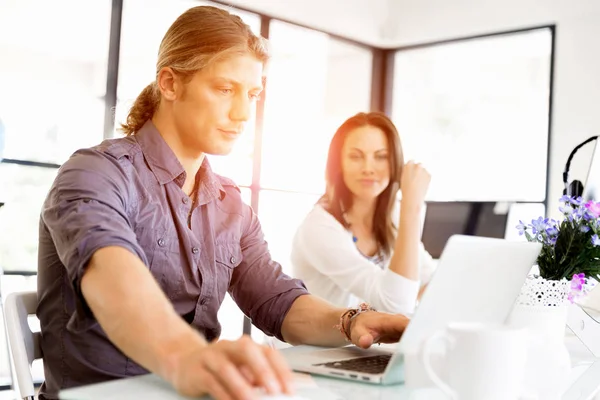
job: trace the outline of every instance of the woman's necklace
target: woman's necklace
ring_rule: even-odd
[[[343,217],[348,229],[352,234],[352,237],[353,243],[357,243],[358,239],[351,229],[352,225],[348,220],[346,213],[342,213]]]

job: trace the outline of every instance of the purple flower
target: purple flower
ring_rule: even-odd
[[[540,233],[544,232],[547,226],[548,219],[544,219],[543,217],[540,217],[536,220],[532,220],[531,226],[532,228],[532,232],[534,235]]]
[[[600,216],[600,203],[597,203],[592,201],[588,201],[585,205],[585,206],[591,215],[595,218],[599,218]]]
[[[569,294],[568,299],[571,303],[575,302],[578,298],[587,294],[590,289],[586,287],[587,279],[585,273],[580,273],[578,274],[574,274],[571,280],[570,286],[571,290]]]
[[[568,217],[571,217],[574,210],[570,203],[565,203],[564,206],[559,207],[559,211]]]
[[[578,198],[571,198],[570,200],[571,204],[575,205],[576,206],[580,206],[583,202],[583,198],[580,196],[576,197]]]
[[[586,233],[590,231],[590,227],[586,225],[582,225],[580,226],[580,230],[582,233]]]
[[[519,219],[519,223],[516,227],[518,231],[519,235],[523,235],[527,229],[527,228],[524,222],[520,220]]]
[[[558,200],[562,203],[566,203],[570,202],[571,198],[571,197],[567,195],[564,195]]]
[[[546,228],[546,234],[550,236],[553,236],[558,235],[558,230],[556,226],[550,225]]]
[[[595,246],[600,246],[600,239],[597,234],[594,234],[592,237],[592,244]]]
[[[572,215],[573,215],[574,219],[578,221],[582,219],[587,214],[587,210],[584,208],[579,207],[575,209]]]
[[[571,289],[577,291],[582,291],[586,282],[585,274],[584,273],[580,273],[578,274],[574,274],[571,281]]]

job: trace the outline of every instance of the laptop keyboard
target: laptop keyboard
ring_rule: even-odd
[[[372,374],[380,374],[384,372],[387,365],[391,359],[391,355],[385,354],[373,356],[356,358],[347,360],[315,364],[315,366],[322,366],[337,369],[361,372]]]

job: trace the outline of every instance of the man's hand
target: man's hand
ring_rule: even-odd
[[[409,322],[408,318],[402,315],[396,314],[390,314],[370,311],[359,314],[351,321],[350,330],[352,343],[361,348],[366,349],[375,343],[393,343],[398,342],[401,336]]]
[[[195,349],[191,349],[178,356],[174,356],[171,372],[167,378],[180,394],[193,397],[209,394],[216,399],[221,400],[253,399],[258,397],[255,388],[262,388],[269,394],[292,393],[292,374],[284,359],[277,350],[256,344],[248,336],[244,336],[240,339],[235,341],[217,341]]]

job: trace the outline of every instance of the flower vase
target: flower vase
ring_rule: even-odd
[[[565,279],[559,280],[547,280],[538,276],[529,276],[522,287],[520,294],[508,318],[508,325],[521,328],[527,328],[529,333],[527,361],[523,385],[523,396],[527,398],[548,400],[559,399],[568,386],[571,367],[570,355],[564,341],[565,332],[569,305],[570,281]]]

